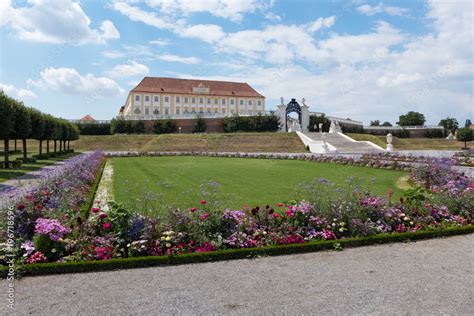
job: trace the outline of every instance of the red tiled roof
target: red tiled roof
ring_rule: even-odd
[[[85,116],[79,120],[83,121],[95,121],[95,120],[91,115],[87,115]]]
[[[170,78],[154,77],[146,77],[131,91],[134,92],[165,93],[188,94],[193,94],[193,87],[197,87],[201,85],[210,89],[210,95],[225,96],[252,97],[264,97],[249,85],[247,83],[220,81]]]

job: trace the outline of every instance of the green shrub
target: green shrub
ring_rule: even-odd
[[[110,135],[111,133],[111,124],[109,123],[97,123],[91,122],[89,123],[77,123],[78,128],[81,135]]]
[[[278,117],[274,113],[270,114],[261,114],[254,116],[241,116],[237,114],[224,118],[223,125],[225,132],[270,132],[278,131],[280,127],[279,117]]]
[[[473,141],[474,137],[474,130],[473,130],[469,128],[459,128],[456,135],[458,141],[463,141],[464,143],[464,148],[467,148],[467,142],[469,141]]]
[[[177,130],[177,126],[175,120],[166,119],[164,120],[156,120],[154,123],[153,130],[155,134],[164,134],[175,133]]]
[[[41,252],[47,257],[49,261],[53,261],[58,259],[63,256],[64,246],[61,242],[52,240],[46,235],[39,234],[34,236],[33,241],[36,250]]]
[[[204,133],[206,130],[207,126],[206,122],[204,118],[200,116],[197,116],[193,121],[193,128],[192,132],[195,133]]]

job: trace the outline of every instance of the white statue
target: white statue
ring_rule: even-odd
[[[451,131],[448,136],[445,138],[448,140],[454,140],[454,136]]]
[[[392,143],[393,137],[391,133],[388,133],[386,137],[387,141],[387,146],[386,150],[387,152],[391,152],[393,151],[393,147]]]

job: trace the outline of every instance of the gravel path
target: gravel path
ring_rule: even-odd
[[[92,273],[36,277],[28,277],[16,282],[16,312],[20,315],[31,314],[54,315],[102,315],[197,314],[325,314],[434,315],[439,314],[474,315],[474,234],[470,235],[420,241],[415,243],[386,245],[349,249],[339,252],[334,251],[295,255],[199,264]],[[7,288],[3,280],[2,287]]]

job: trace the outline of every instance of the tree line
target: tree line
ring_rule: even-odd
[[[79,137],[79,131],[76,125],[71,123],[64,119],[58,118],[48,114],[43,113],[33,108],[27,107],[22,102],[8,96],[2,91],[0,91],[0,138],[4,143],[4,164],[5,168],[9,168],[10,164],[9,158],[10,148],[10,141],[22,140],[23,161],[28,162],[27,139],[34,139],[39,141],[39,148],[38,157],[43,157],[43,142],[46,142],[46,154],[49,155],[50,151],[50,141],[54,141],[54,152],[56,153],[59,146],[59,152],[69,150],[70,140],[77,140]]]

